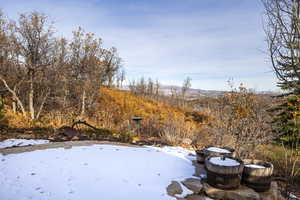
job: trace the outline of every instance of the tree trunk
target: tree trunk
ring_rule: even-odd
[[[13,95],[12,107],[14,115],[15,114],[17,113],[17,101],[15,97]],[[17,84],[15,85],[13,90],[16,95],[17,85]]]
[[[19,105],[22,112],[23,116],[26,116],[26,114],[23,104],[16,94],[16,92],[9,87],[5,79],[1,77],[0,78],[0,79],[3,83],[7,90],[13,95],[13,99],[16,100],[17,104]]]
[[[86,102],[86,91],[84,90],[82,95],[82,99],[81,112],[81,117],[83,117],[85,112],[85,110],[86,104],[85,106]]]
[[[16,106],[16,101],[14,97],[13,100],[12,105],[13,113],[16,114],[16,109],[17,111]]]
[[[41,113],[43,109],[45,103],[50,93],[50,91],[47,91],[43,99],[38,112],[36,118],[37,119],[39,119]]]
[[[29,110],[31,118],[32,119],[36,118],[35,117],[34,108],[34,90],[33,85],[34,87],[33,80],[33,72],[30,72],[30,81],[29,96]]]
[[[109,78],[108,83],[108,87],[111,88],[112,88],[113,83],[113,79],[111,75],[109,75],[108,80]]]

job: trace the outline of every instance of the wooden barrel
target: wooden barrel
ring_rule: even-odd
[[[203,164],[205,161],[205,151],[203,150],[196,150],[196,154],[197,160],[198,163]]]
[[[210,146],[206,146],[204,149],[200,150],[196,150],[196,154],[197,160],[198,163],[202,164],[204,163],[206,158],[212,156],[223,156],[234,157],[234,154],[235,150],[231,148],[227,147],[220,147]]]
[[[244,162],[245,167],[244,167],[242,179],[242,183],[258,192],[262,192],[266,191],[270,189],[271,182],[273,170],[273,166],[271,163],[258,160],[245,159]]]
[[[207,171],[207,181],[211,186],[222,189],[236,189],[240,186],[244,165],[242,160],[236,158],[230,157],[207,157],[205,160],[205,167]]]

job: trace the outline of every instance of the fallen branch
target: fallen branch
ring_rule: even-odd
[[[71,127],[74,128],[76,125],[81,124],[82,124],[91,128],[95,130],[96,131],[101,129],[99,129],[91,125],[84,121],[79,121],[81,120],[74,122]]]

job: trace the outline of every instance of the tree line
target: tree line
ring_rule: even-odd
[[[121,60],[115,47],[107,49],[103,47],[101,38],[99,38],[92,33],[87,33],[80,27],[74,31],[71,40],[55,36],[55,28],[49,17],[42,13],[34,11],[29,13],[20,14],[18,20],[12,20],[5,17],[3,12],[0,12],[0,86],[1,94],[9,97],[9,104],[14,112],[29,116],[33,120],[39,119],[45,111],[54,110],[66,112],[75,112],[77,115],[84,116],[88,111],[93,109],[96,103],[97,96],[100,95],[99,87],[104,85],[110,87],[116,84],[121,85],[125,78],[125,73],[121,69]]]
[[[172,86],[166,87],[162,86],[162,85],[159,81],[159,80],[154,81],[150,78],[146,79],[142,76],[140,79],[129,81],[129,83],[128,87],[129,91],[135,95],[156,100],[165,103],[174,105],[178,107],[184,107],[186,106],[186,102],[189,100],[188,96],[188,92],[191,88],[191,81],[192,81],[190,77],[186,77],[183,81],[183,83],[181,87]]]

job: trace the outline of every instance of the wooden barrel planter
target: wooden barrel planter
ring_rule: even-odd
[[[244,162],[245,167],[244,167],[242,179],[242,183],[258,192],[262,192],[266,191],[270,189],[271,182],[272,180],[273,166],[271,163],[258,160],[245,159]]]
[[[221,147],[207,146],[205,149],[201,150],[196,150],[197,162],[202,164],[204,163],[206,158],[212,156],[222,156],[233,157],[234,155],[235,150],[231,148],[225,147],[219,148]]]
[[[244,166],[243,161],[239,159],[231,157],[207,157],[205,160],[205,167],[207,171],[207,183],[214,187],[227,190],[232,189],[237,189],[240,185],[242,177],[242,174]]]
[[[197,162],[203,164],[205,161],[205,154],[204,150],[196,150],[196,152]]]

